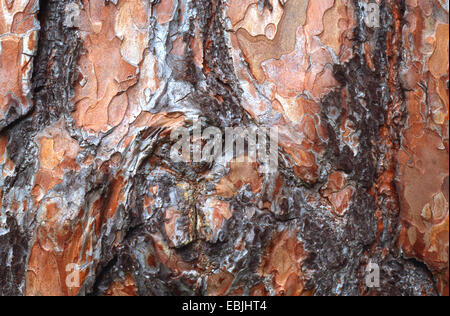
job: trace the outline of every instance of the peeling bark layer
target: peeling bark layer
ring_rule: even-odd
[[[448,295],[449,170],[448,0],[396,0],[374,1],[379,9],[379,26],[368,23],[367,0],[113,0],[35,0],[0,0],[0,295]],[[279,166],[276,174],[262,174],[260,160],[241,163],[238,156],[223,161],[191,163],[173,162],[171,132],[182,126],[192,131],[198,118],[204,127],[279,128]],[[368,288],[365,271],[372,263],[380,268],[380,288]],[[79,267],[78,284],[72,282],[74,267]]]
[[[0,6],[0,76],[1,80],[0,87],[0,131],[15,121],[28,113],[32,109],[31,92],[31,79],[33,60],[37,45],[37,36],[39,28],[39,24],[36,18],[38,10],[38,0],[20,0],[16,1],[1,1]]]
[[[401,80],[405,93],[405,100],[408,117],[402,135],[402,146],[398,158],[398,184],[400,196],[402,228],[399,243],[407,256],[413,257],[425,263],[435,276],[439,293],[449,296],[449,257],[449,120],[449,85],[448,63],[449,47],[448,2],[442,1],[431,2],[423,1],[406,3],[405,20],[409,22],[403,30],[402,37],[406,56],[401,65]]]

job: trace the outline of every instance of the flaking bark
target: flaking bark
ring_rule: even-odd
[[[16,0],[13,7],[0,0],[0,183],[0,295],[448,295],[448,0],[382,1],[379,7],[379,27],[367,23],[366,0],[245,0],[118,0],[114,1],[92,0]],[[180,126],[191,129],[198,118],[205,127],[279,127],[279,171],[271,176],[259,173],[260,160],[249,164],[229,160],[223,169],[218,162],[176,163],[170,158],[171,132]],[[366,282],[366,267],[374,262],[381,270],[380,288],[370,288]],[[68,286],[69,264],[80,266],[80,286]],[[16,54],[26,55],[32,70],[7,62]],[[29,43],[28,51],[13,51],[10,43]],[[20,27],[10,21],[23,21],[24,15],[33,21]],[[21,79],[16,83],[6,78],[14,72]],[[24,37],[32,34],[36,39],[34,45]]]

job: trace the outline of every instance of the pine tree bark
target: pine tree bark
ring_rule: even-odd
[[[0,295],[448,295],[449,215],[449,61],[449,0],[0,0]],[[277,127],[279,131],[279,166],[277,174],[261,174],[258,162],[240,163],[234,158],[225,163],[176,163],[170,158],[171,132],[180,127],[191,128],[198,117],[205,127]],[[366,283],[367,270],[375,264],[380,270],[380,287],[372,288]],[[79,284],[68,281],[79,271]]]

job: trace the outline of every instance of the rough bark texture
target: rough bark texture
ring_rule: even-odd
[[[380,28],[365,24],[367,0],[0,0],[0,295],[449,295],[449,123],[449,0],[380,0]],[[275,175],[260,174],[257,162],[239,163],[231,159],[224,167],[217,163],[175,163],[170,159],[171,133],[176,127],[191,127],[197,116],[209,127],[279,127],[279,169]],[[365,279],[367,264],[378,263],[381,273],[381,288],[368,288]],[[80,287],[67,286],[68,264],[81,266]]]

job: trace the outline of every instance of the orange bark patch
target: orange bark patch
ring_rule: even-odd
[[[122,40],[120,52],[123,58],[132,65],[137,66],[142,61],[145,48],[148,46],[148,30],[149,24],[148,17],[149,11],[148,2],[144,0],[120,0],[118,8],[119,11],[116,18],[115,31],[116,36]]]
[[[118,178],[112,180],[110,185],[108,198],[105,210],[106,219],[110,219],[114,216],[120,201],[123,197],[122,193],[121,192],[125,185],[125,183],[122,177],[118,177]]]
[[[203,68],[204,56],[203,42],[201,36],[200,30],[199,27],[196,27],[196,31],[195,36],[194,38],[191,38],[190,45],[194,55],[194,60],[197,65],[199,68]]]
[[[325,12],[323,16],[323,31],[320,36],[322,43],[327,46],[332,48],[337,56],[339,56],[341,52],[342,41],[342,37],[344,33],[352,24],[351,17],[352,16],[351,7],[348,7],[344,0],[334,0],[334,6]]]
[[[265,286],[264,283],[259,283],[261,284],[257,285],[251,289],[250,294],[252,296],[268,296],[269,292],[267,291]]]
[[[413,257],[425,262],[439,280],[439,291],[443,293],[448,292],[448,274],[449,252],[449,226],[448,222],[449,212],[448,189],[449,165],[448,147],[444,146],[441,136],[427,129],[422,121],[422,111],[418,99],[410,97],[408,101],[408,109],[410,113],[409,128],[404,132],[403,149],[399,154],[398,185],[400,193],[402,228],[399,244],[408,256]]]
[[[9,140],[9,136],[7,135],[1,135],[0,138],[0,164],[4,163],[5,159],[5,155]]]
[[[329,9],[335,4],[335,0],[324,0],[320,1],[311,1],[308,7],[307,14],[307,21],[306,26],[307,32],[311,35],[318,35],[322,33],[324,29],[323,17],[325,12]]]
[[[185,53],[187,45],[184,41],[182,36],[178,37],[172,42],[172,49],[170,53],[177,56],[183,56]]]
[[[159,24],[163,24],[167,23],[171,20],[173,8],[174,5],[173,0],[162,0],[156,7],[156,13],[158,21]]]
[[[180,113],[163,113],[153,114],[149,112],[142,112],[137,118],[132,125],[134,127],[148,127],[159,128],[163,127],[167,129],[166,133],[179,127],[181,127],[185,119],[184,115]]]
[[[306,182],[311,183],[315,183],[319,177],[317,172],[318,168],[314,154],[302,146],[297,144],[291,139],[281,140],[281,145],[287,153],[292,157],[294,164],[294,174],[299,178]]]
[[[32,105],[30,97],[30,84],[33,62],[33,56],[35,52],[37,35],[37,21],[36,17],[37,9],[37,0],[17,0],[13,1],[0,1],[0,35],[2,35],[0,41],[0,129],[4,128],[14,120],[28,112]]]
[[[129,105],[129,101],[126,93],[130,87],[137,83],[137,66],[143,59],[144,51],[147,46],[147,32],[142,32],[140,27],[145,28],[148,23],[145,13],[148,9],[143,1],[121,1],[118,8],[112,5],[107,5],[95,1],[87,4],[87,10],[82,13],[83,23],[88,25],[88,31],[82,41],[87,52],[80,57],[79,64],[81,75],[75,87],[75,96],[73,101],[76,105],[76,110],[73,115],[78,126],[96,133],[108,131],[119,124],[124,118]]]
[[[74,171],[79,169],[80,167],[75,160],[80,149],[77,141],[71,138],[61,120],[61,122],[56,123],[44,130],[38,138],[40,150],[39,151],[39,169],[35,178],[35,188],[33,189],[34,197],[43,196],[55,185],[62,182],[65,174],[69,171]]]
[[[256,193],[260,191],[262,186],[262,179],[258,172],[258,164],[249,162],[243,163],[233,161],[230,165],[230,171],[228,175],[220,180],[216,188],[217,194],[221,196],[226,198],[230,198],[234,196],[240,189],[244,185],[250,185],[252,192]]]
[[[257,0],[232,0],[228,1],[227,14],[233,26],[237,24],[239,22],[244,19],[247,10],[251,4],[253,4],[257,3]]]
[[[344,173],[336,172],[330,175],[328,182],[325,187],[321,191],[323,196],[327,198],[331,204],[333,208],[334,214],[341,216],[348,210],[349,204],[353,195],[355,191],[354,187],[347,185]]]
[[[448,74],[449,66],[449,24],[440,24],[437,26],[436,37],[436,48],[432,56],[429,61],[428,65],[430,69],[430,71],[437,80],[443,75]]]
[[[22,40],[16,37],[8,36],[0,39],[1,52],[0,57],[0,78],[3,78],[0,82],[0,120],[11,106],[19,106],[17,103],[25,104],[26,100],[22,88],[22,78],[20,62],[20,56],[22,49]],[[13,96],[17,96],[19,99],[15,100]],[[16,110],[20,111],[20,107]]]
[[[209,276],[207,282],[207,295],[212,296],[221,296],[226,295],[234,280],[235,279],[233,274],[229,273],[228,271],[224,271],[222,270]]]
[[[303,279],[303,274],[301,265],[305,255],[302,245],[297,239],[295,233],[289,231],[286,231],[276,234],[269,247],[267,248],[259,269],[259,273],[263,276],[272,276],[273,285],[276,290],[276,295],[297,296],[302,294],[304,290]]]
[[[127,274],[124,280],[122,280],[114,281],[110,286],[106,292],[106,296],[137,296],[137,288],[133,276],[129,274]]]
[[[274,39],[277,32],[277,28],[284,11],[282,5],[277,1],[273,1],[271,9],[266,7],[260,12],[256,3],[252,3],[245,7],[240,5],[241,12],[245,12],[245,17],[233,26],[236,31],[241,28],[246,30],[249,34],[254,37],[260,35],[264,36],[270,40]],[[233,8],[236,4],[231,3],[229,8]]]
[[[277,59],[293,51],[295,47],[297,27],[305,24],[306,20],[306,13],[309,0],[291,0],[286,3],[284,13],[279,23],[278,30],[273,40],[269,40],[265,35],[261,35],[253,37],[246,29],[240,28],[236,33],[242,50],[250,66],[251,70],[257,81],[261,83],[265,81],[265,76],[261,64],[264,61],[272,58]]]
[[[42,225],[38,228],[36,240],[32,248],[28,264],[28,269],[26,275],[25,295],[30,296],[59,296],[64,295],[72,296],[77,294],[82,284],[88,273],[88,269],[80,269],[88,258],[82,256],[83,251],[91,250],[83,241],[83,232],[79,219],[75,219],[71,224],[65,217],[58,203],[50,202],[45,205],[46,213],[42,215],[46,218]],[[73,279],[73,271],[79,276]],[[78,278],[78,285],[73,283]]]

